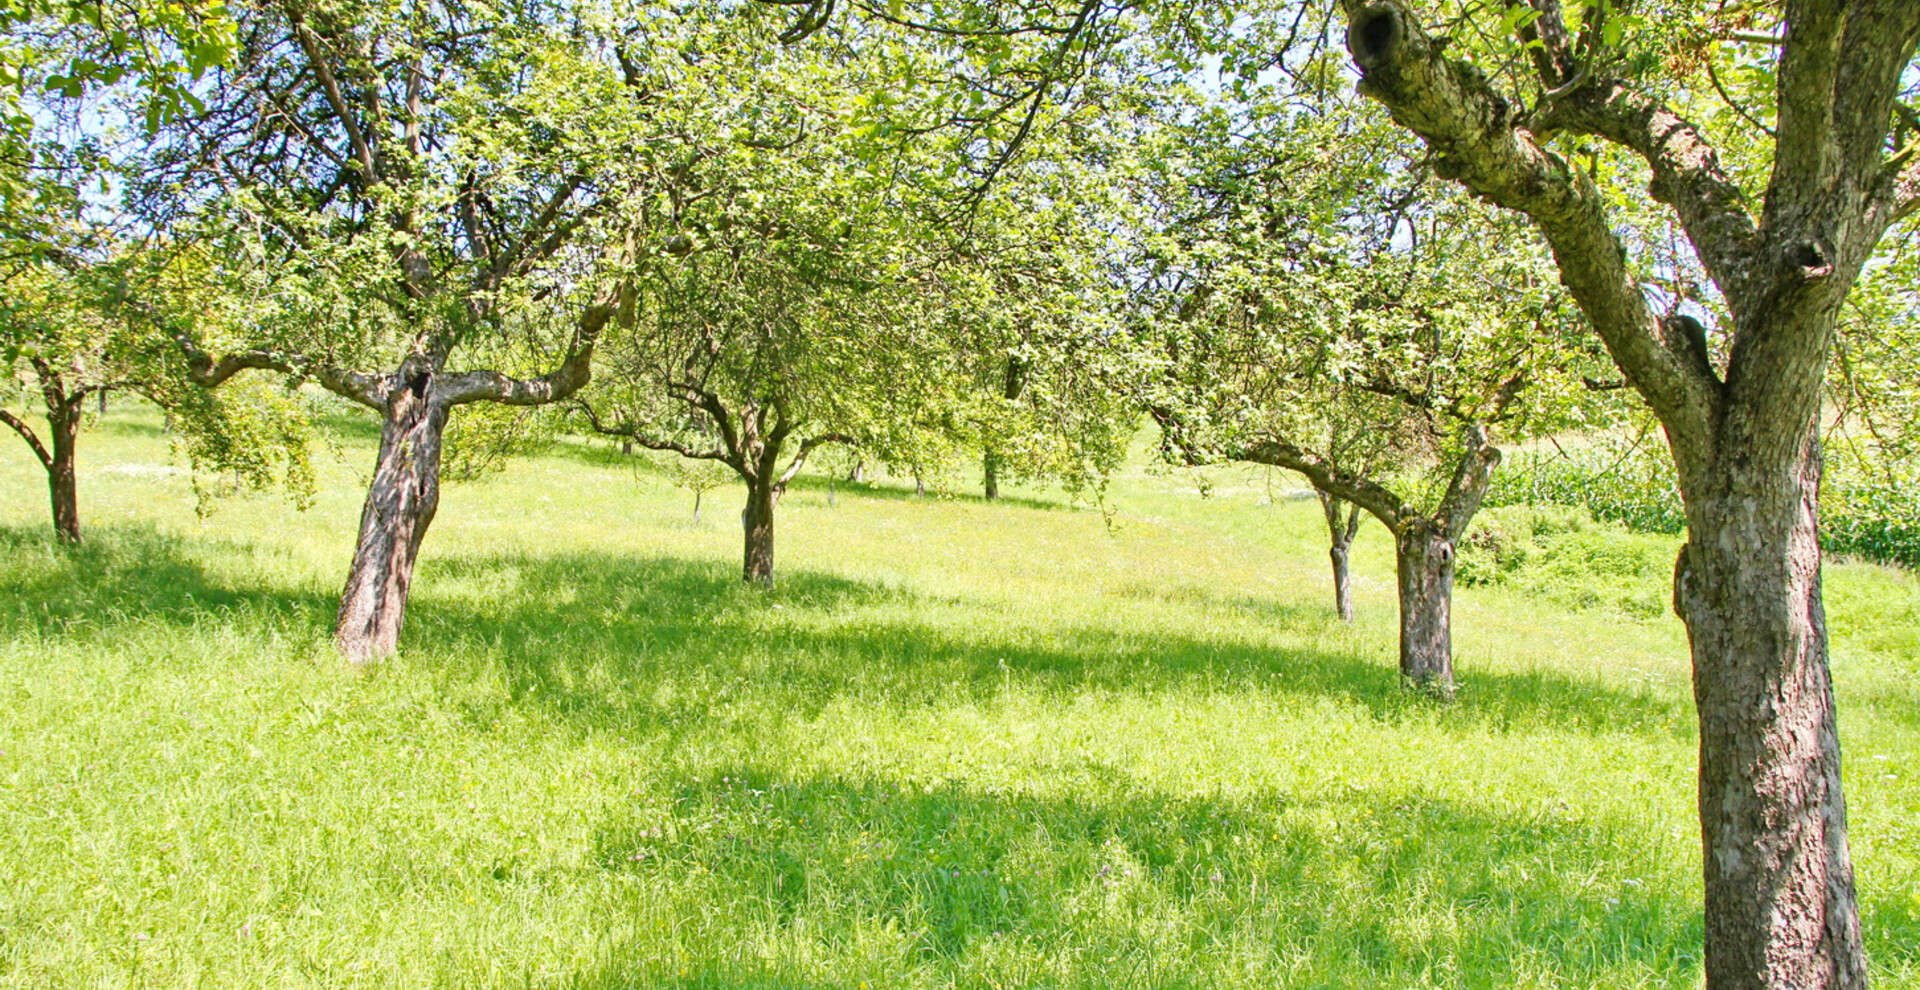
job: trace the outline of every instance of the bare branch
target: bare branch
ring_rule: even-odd
[[[717,461],[739,470],[739,466],[728,452],[720,450],[701,450],[679,442],[659,437],[638,426],[628,423],[607,424],[600,419],[597,412],[589,402],[578,402],[573,406],[586,417],[590,428],[597,434],[628,439],[650,449],[675,453],[685,458]]]
[[[329,103],[346,131],[355,156],[370,183],[378,180],[374,150],[351,112],[337,79],[320,46],[317,38],[298,13],[291,13],[290,18],[296,38],[321,82]]]
[[[1319,455],[1272,436],[1267,436],[1229,454],[1231,459],[1280,467],[1303,474],[1317,490],[1328,493],[1366,510],[1397,534],[1403,521],[1417,514],[1395,493],[1368,479],[1345,472]]]
[[[53,458],[32,429],[26,422],[4,409],[0,409],[0,420],[15,431],[30,446],[38,460],[50,471],[53,467]]]
[[[781,474],[776,483],[776,487],[782,488],[800,472],[809,456],[816,448],[828,443],[840,443],[852,445],[857,442],[853,437],[844,434],[832,433],[809,438],[803,441],[787,469]]]

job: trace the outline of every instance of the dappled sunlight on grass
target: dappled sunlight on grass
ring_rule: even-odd
[[[97,464],[144,467],[82,477],[96,504],[138,513],[92,526],[85,547],[56,546],[34,502],[0,505],[0,825],[12,842],[0,891],[0,987],[663,988],[1692,987],[1698,982],[1698,851],[1684,639],[1670,618],[1565,609],[1509,590],[1467,589],[1457,607],[1461,700],[1439,707],[1394,684],[1391,562],[1377,528],[1358,545],[1359,622],[1331,618],[1316,509],[1248,476],[1222,475],[1204,502],[1185,478],[1131,469],[1110,495],[1110,520],[1044,491],[1018,489],[1026,504],[904,494],[890,483],[801,487],[782,505],[778,586],[766,593],[739,584],[735,492],[717,493],[704,523],[690,521],[691,499],[646,465],[585,443],[449,491],[424,555],[399,659],[359,673],[333,659],[327,637],[356,512],[362,436],[323,463],[327,490],[307,515],[266,499],[235,499],[201,520],[157,438],[133,412],[96,434]],[[1920,778],[1910,576],[1840,566],[1828,572],[1855,852],[1878,987],[1920,986]],[[32,465],[5,460],[0,481],[30,491]]]

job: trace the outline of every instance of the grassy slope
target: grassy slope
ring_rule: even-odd
[[[1219,471],[1214,499],[1193,498],[1191,480],[1135,472],[1116,485],[1114,528],[1041,492],[1016,505],[904,497],[895,489],[801,487],[780,508],[780,589],[765,596],[738,588],[734,492],[693,525],[686,494],[578,447],[447,492],[417,582],[403,659],[363,675],[340,669],[325,641],[370,455],[357,440],[326,465],[321,503],[303,515],[271,500],[235,500],[202,522],[150,416],[133,411],[83,437],[83,518],[92,542],[76,553],[51,546],[37,467],[17,442],[0,449],[0,859],[0,987],[540,987],[1692,987],[1698,980],[1697,828],[1692,819],[1692,731],[1682,635],[1675,622],[1569,611],[1507,590],[1464,590],[1455,612],[1463,700],[1439,711],[1393,689],[1391,569],[1378,528],[1361,537],[1356,626],[1332,622],[1316,506],[1267,494],[1263,475]],[[1835,565],[1828,579],[1855,851],[1879,987],[1920,986],[1920,585],[1908,574]]]

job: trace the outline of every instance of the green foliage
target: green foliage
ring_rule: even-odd
[[[545,407],[525,407],[480,403],[450,419],[443,438],[442,473],[450,481],[474,481],[502,470],[512,459],[531,455],[552,443],[561,425],[560,416]]]
[[[1876,479],[1823,487],[1821,498],[1821,543],[1826,552],[1868,561],[1920,568],[1920,480],[1909,477],[1890,482]]]
[[[1509,457],[1496,475],[1486,502],[1487,506],[1567,506],[1583,508],[1596,519],[1615,522],[1636,533],[1679,534],[1686,530],[1686,518],[1671,464],[1650,437],[1634,441],[1602,440],[1591,445],[1548,453],[1536,451]],[[1888,564],[1920,568],[1920,481],[1903,474],[1887,475],[1889,468],[1877,462],[1837,456],[1828,460],[1820,501],[1822,547],[1829,554]]]
[[[1659,438],[1642,434],[1637,439],[1622,441],[1602,438],[1590,446],[1518,453],[1504,460],[1484,501],[1488,507],[1542,505],[1571,506],[1586,509],[1595,519],[1619,523],[1636,532],[1672,534],[1684,532],[1687,522],[1671,462]]]
[[[1666,535],[1634,533],[1619,523],[1594,522],[1582,508],[1512,506],[1481,511],[1459,549],[1456,576],[1463,586],[1502,586],[1525,592],[1572,610],[1604,609],[1645,620],[1665,615],[1670,597],[1673,562],[1680,541]]]

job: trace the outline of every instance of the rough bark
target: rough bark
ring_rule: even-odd
[[[397,649],[419,549],[438,508],[442,443],[450,407],[431,398],[429,377],[422,375],[392,391],[383,416],[381,441],[375,471],[364,502],[356,550],[338,610],[335,631],[336,646],[349,661],[363,664],[389,656]]]
[[[1840,778],[1840,752],[1827,659],[1816,515],[1819,463],[1811,430],[1785,485],[1773,469],[1728,465],[1704,473],[1688,491],[1689,538],[1676,565],[1675,604],[1691,636],[1700,734],[1699,796],[1706,903],[1706,945],[1709,984],[1719,988],[1861,987],[1866,981]]]
[[[770,588],[774,581],[774,511],[779,493],[771,483],[750,484],[747,502],[742,514],[744,543],[743,579],[746,583]]]
[[[50,459],[46,466],[49,482],[49,491],[54,529],[61,539],[76,544],[82,540],[78,506],[76,463],[77,436],[80,419],[77,396],[72,408],[52,419],[49,427]]]
[[[1450,632],[1451,595],[1454,582],[1454,544],[1443,529],[1424,517],[1409,519],[1396,536],[1396,565],[1400,620],[1399,643],[1400,676],[1405,684],[1443,698],[1452,697],[1454,685]]]
[[[1447,57],[1404,0],[1343,0],[1363,89],[1432,147],[1444,173],[1492,201],[1531,216],[1552,246],[1561,274],[1624,374],[1661,417],[1677,466],[1691,537],[1676,566],[1675,606],[1689,629],[1700,727],[1700,808],[1705,888],[1705,970],[1709,990],[1851,990],[1867,985],[1850,860],[1819,582],[1817,414],[1836,312],[1888,224],[1920,206],[1920,162],[1908,150],[1889,156],[1886,139],[1895,94],[1920,42],[1920,5],[1907,0],[1788,0],[1780,54],[1774,168],[1757,218],[1699,130],[1631,82],[1575,69],[1572,49],[1543,53],[1570,74],[1523,120],[1475,68]],[[1650,168],[1652,197],[1673,207],[1688,238],[1726,303],[1731,341],[1723,380],[1697,346],[1651,313],[1590,175],[1569,166],[1534,137],[1556,129],[1582,133],[1632,149]],[[1559,18],[1558,5],[1538,0],[1541,21]]]

